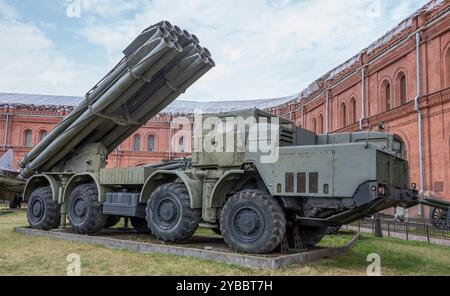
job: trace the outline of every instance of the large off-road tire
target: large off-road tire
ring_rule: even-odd
[[[143,234],[147,234],[151,233],[150,229],[149,229],[147,221],[145,219],[136,217],[131,217],[130,220],[131,224],[136,231],[137,232]]]
[[[69,197],[68,208],[68,218],[74,230],[79,233],[84,234],[91,234],[100,231],[104,226],[108,216],[103,214],[102,209],[102,204],[98,200],[98,191],[96,185],[88,183],[90,184],[83,184],[76,187]]]
[[[286,221],[284,212],[278,202],[269,194],[265,192],[257,190],[244,190],[236,193],[227,200],[221,212],[220,222],[222,235],[226,243],[234,250],[240,252],[260,254],[261,253],[269,253],[276,249],[280,244],[286,232]]]
[[[105,222],[104,228],[110,228],[116,225],[120,222],[121,218],[120,216],[108,215]]]
[[[28,202],[27,213],[28,222],[32,229],[48,230],[55,229],[59,227],[60,223],[60,206],[57,202],[53,201],[52,195],[52,191],[50,187],[40,187],[33,192],[29,198]]]
[[[180,183],[169,183],[158,187],[151,195],[147,203],[146,212],[146,219],[149,227],[153,235],[162,240],[168,242],[174,242],[181,243],[191,238],[194,233],[197,229],[201,218],[201,209],[191,209],[189,195],[184,184]]]

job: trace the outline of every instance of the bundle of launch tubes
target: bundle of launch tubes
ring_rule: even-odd
[[[109,73],[86,94],[85,100],[68,115],[37,145],[26,155],[19,164],[21,172],[21,177],[26,178],[37,172],[49,172],[66,158],[72,151],[83,148],[88,143],[101,143],[110,153],[141,126],[166,107],[211,69],[215,64],[208,49],[202,47],[196,36],[166,21],[162,21],[146,29],[123,51],[124,57]]]

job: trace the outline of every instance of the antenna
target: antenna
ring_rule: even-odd
[[[370,135],[372,128],[371,124],[370,126],[369,124],[369,131],[366,138],[365,149],[369,148],[368,147],[368,143]]]

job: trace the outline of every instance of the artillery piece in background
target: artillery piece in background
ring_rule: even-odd
[[[0,200],[10,202],[10,207],[14,208],[18,206],[15,202],[16,197],[22,194],[25,186],[25,182],[18,178],[19,171],[15,167],[13,163],[14,156],[13,155],[14,153],[12,149],[10,149],[0,157]]]
[[[449,230],[450,228],[450,218],[449,214],[450,208],[450,202],[440,199],[433,197],[428,196],[420,200],[420,204],[425,205],[430,207],[429,218],[429,222],[436,228],[440,229]]]
[[[196,37],[167,22],[162,22],[143,31],[124,51],[125,58],[86,95],[86,99],[20,162],[22,176],[28,179],[23,195],[28,202],[28,221],[32,228],[48,230],[65,226],[67,216],[72,228],[79,233],[87,234],[94,233],[117,222],[119,217],[130,217],[133,226],[140,232],[150,232],[158,238],[168,242],[184,242],[192,236],[199,226],[209,228],[221,234],[228,245],[236,251],[251,253],[268,253],[278,248],[303,248],[316,245],[325,234],[327,227],[343,225],[385,209],[399,205],[406,207],[416,204],[417,192],[409,186],[408,163],[403,157],[404,142],[391,135],[379,132],[364,132],[327,135],[317,135],[304,129],[296,127],[294,123],[257,109],[203,116],[194,123],[194,151],[191,159],[134,168],[105,169],[107,156],[142,125],[163,109],[214,66],[208,50],[201,47]],[[276,144],[269,149],[255,150],[250,148],[265,146],[268,142]],[[255,129],[262,132],[260,138],[250,136]],[[221,144],[232,149],[220,150]],[[240,121],[247,123],[243,126],[236,123]]]

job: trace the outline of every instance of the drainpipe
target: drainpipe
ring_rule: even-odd
[[[170,117],[171,119],[169,123],[169,145],[168,149],[169,155],[168,157],[170,161],[172,158],[172,128],[173,128],[172,124],[172,120],[173,120],[172,116]]]
[[[7,110],[5,122],[5,128],[4,145],[4,150],[6,151],[8,135],[9,131],[9,122],[10,116],[9,107],[8,105]]]
[[[301,110],[301,120],[302,124],[301,122],[302,128],[306,129],[305,128],[305,120],[304,105]]]
[[[365,118],[365,96],[366,96],[365,92],[366,88],[365,81],[365,67],[363,64],[363,66],[361,69],[361,91],[362,107],[361,111],[362,111],[360,120],[359,121],[359,129],[362,130],[363,124],[363,122]]]
[[[421,95],[421,77],[420,54],[420,32],[416,32],[416,59],[417,91],[417,95],[414,100],[415,104],[415,111],[417,112],[418,120],[418,138],[419,158],[420,180],[420,193],[424,192],[424,183],[423,160],[423,149],[422,126],[422,113],[420,109],[419,102]],[[419,205],[419,215],[422,216],[423,214],[423,207]]]
[[[115,150],[116,158],[116,165],[115,163],[116,168],[118,168],[120,164],[120,153],[119,148],[118,146]]]
[[[327,88],[326,93],[326,132],[324,133],[329,134],[329,91]]]

